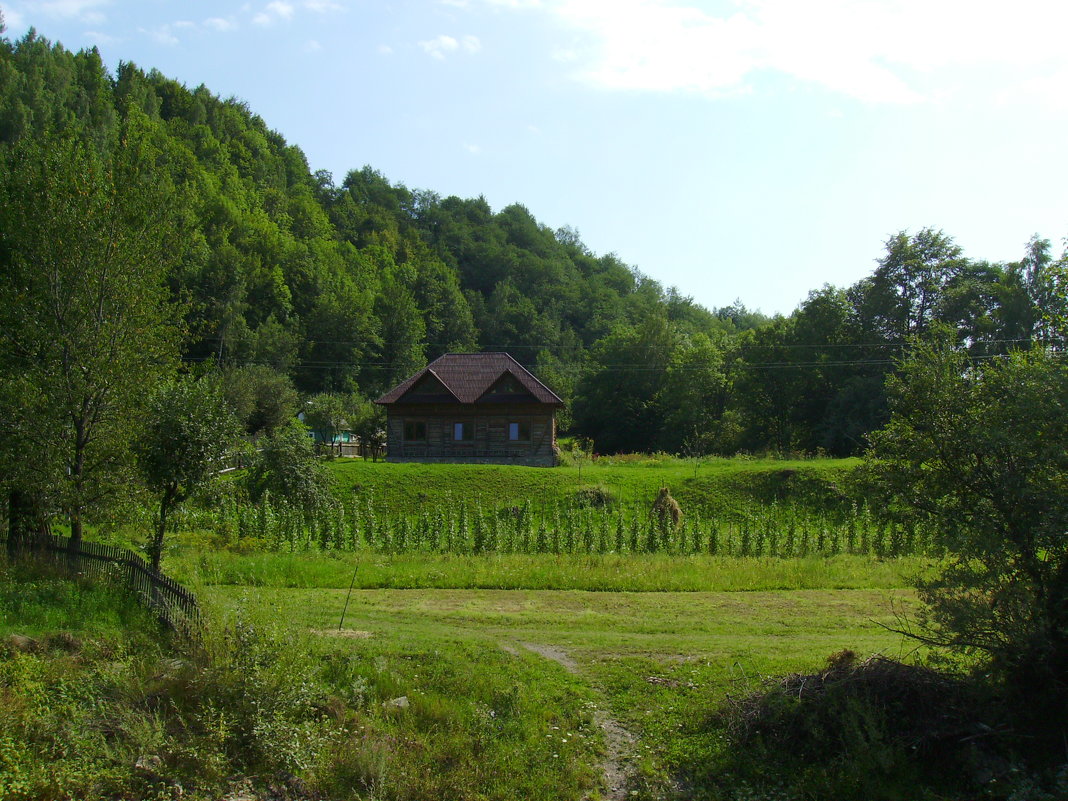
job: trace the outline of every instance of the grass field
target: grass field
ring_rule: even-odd
[[[287,774],[330,798],[397,799],[655,799],[672,797],[734,799],[706,775],[722,741],[712,714],[727,696],[755,692],[764,676],[819,669],[828,655],[844,649],[904,656],[910,646],[886,628],[914,604],[912,593],[902,587],[906,560],[867,563],[856,557],[821,560],[692,560],[682,575],[715,575],[714,584],[750,591],[646,591],[506,589],[347,589],[351,560],[299,557],[309,576],[337,586],[301,587],[271,586],[261,568],[262,586],[199,583],[195,588],[207,610],[208,627],[199,646],[157,642],[142,618],[117,596],[84,586],[6,572],[0,594],[0,634],[36,637],[33,649],[0,649],[0,691],[11,714],[0,723],[0,742],[9,744],[0,773],[4,798],[118,797],[213,798],[240,791],[248,780],[265,793]],[[643,556],[623,559],[575,557],[483,559],[575,582],[594,575],[649,576],[650,586],[664,583],[676,558]],[[422,566],[415,557],[380,557],[379,570],[397,575],[398,565],[455,580],[478,559],[427,555]],[[811,588],[774,590],[793,569]],[[852,589],[841,589],[841,575],[851,576]],[[153,771],[130,768],[149,760]]]
[[[848,491],[853,461],[709,460],[696,465],[672,458],[635,458],[554,469],[451,465],[394,465],[341,459],[331,463],[339,505],[287,542],[284,513],[244,506],[187,511],[163,561],[165,570],[194,589],[207,610],[205,634],[195,643],[157,641],[142,617],[113,594],[7,572],[0,576],[0,634],[36,637],[32,648],[0,649],[0,696],[17,714],[0,722],[0,745],[10,744],[8,762],[0,765],[0,796],[14,798],[110,797],[215,798],[255,789],[260,795],[379,799],[732,799],[750,798],[743,788],[723,788],[708,774],[724,742],[713,712],[728,698],[756,692],[766,676],[816,670],[841,649],[907,658],[911,645],[889,629],[916,605],[909,585],[929,561],[900,531],[879,529]],[[660,486],[669,486],[691,525],[667,534],[649,525],[647,509]],[[479,527],[496,525],[494,548],[478,548]],[[58,700],[43,688],[63,687]]]
[[[486,679],[483,672],[490,664],[496,678],[525,691],[531,672],[577,682],[574,715],[588,711],[584,735],[626,772],[634,798],[659,798],[671,785],[700,775],[701,766],[711,763],[718,740],[709,718],[728,693],[746,694],[759,688],[763,676],[818,669],[826,657],[847,647],[863,655],[879,652],[900,658],[912,647],[886,628],[914,606],[911,592],[863,589],[738,592],[643,593],[506,590],[355,590],[349,600],[342,629],[338,630],[347,590],[217,587],[203,590],[213,602],[231,608],[246,606],[270,611],[273,616],[322,639],[325,647],[345,650],[361,661],[373,663],[391,676],[391,692],[411,698],[441,692],[425,678],[424,664],[442,659],[470,673],[472,686],[463,691],[466,704],[479,696],[472,688]],[[712,788],[690,787],[691,798],[714,797]],[[542,734],[551,740],[568,738],[547,723]]]

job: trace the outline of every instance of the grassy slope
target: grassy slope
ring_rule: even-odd
[[[352,641],[311,635],[275,616],[272,599],[235,609],[209,611],[206,628],[192,642],[161,637],[154,620],[108,590],[9,569],[0,561],[0,798],[7,800],[152,798],[203,801],[225,797],[316,798],[437,799],[576,799],[588,796],[598,783],[597,739],[588,706],[592,693],[583,682],[533,654],[523,659],[467,641],[449,641],[430,651],[402,638],[353,650]],[[567,743],[545,736],[549,732],[567,732]]]
[[[416,514],[424,507],[434,507],[454,502],[457,498],[478,499],[488,508],[522,504],[526,499],[538,505],[570,501],[578,488],[604,486],[620,503],[652,503],[660,487],[668,486],[685,511],[699,511],[704,517],[729,512],[752,504],[790,497],[798,501],[825,502],[858,463],[857,459],[792,461],[732,459],[709,459],[698,466],[696,479],[692,463],[672,458],[650,459],[602,460],[579,467],[565,466],[550,469],[491,465],[442,465],[374,463],[355,459],[341,459],[330,463],[340,493],[373,493],[376,500],[406,514]]]

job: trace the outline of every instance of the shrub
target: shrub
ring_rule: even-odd
[[[756,797],[768,797],[786,786],[802,798],[925,799],[1016,798],[1022,782],[1033,788],[1057,786],[1055,771],[1025,750],[1011,712],[984,680],[875,656],[860,662],[850,650],[830,656],[826,670],[810,674],[795,674],[769,681],[761,691],[728,702],[704,722],[724,734],[723,762],[709,772],[707,764],[693,770],[710,782],[727,788],[748,787]],[[1046,798],[1040,793],[1021,797]]]

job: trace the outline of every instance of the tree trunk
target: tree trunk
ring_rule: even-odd
[[[174,503],[177,493],[170,489],[166,489],[160,500],[159,520],[150,549],[150,562],[153,570],[159,571],[160,567],[165,536],[169,509]]]

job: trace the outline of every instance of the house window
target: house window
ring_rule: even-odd
[[[508,437],[509,441],[525,442],[530,440],[530,425],[529,421],[520,421],[518,422],[509,422],[508,427]]]
[[[426,423],[423,421],[404,421],[404,441],[426,441],[427,437]]]
[[[474,439],[473,425],[469,422],[457,422],[453,424],[453,440],[459,442],[468,442]]]

